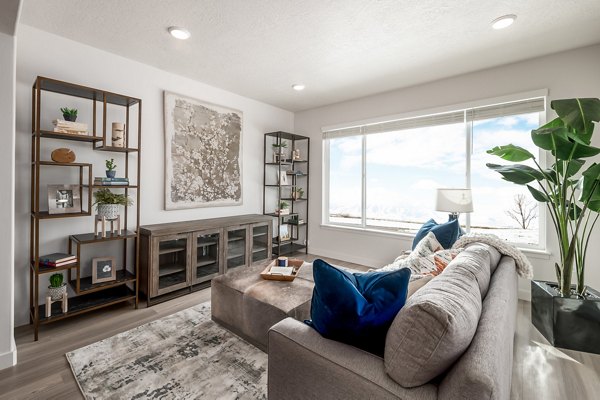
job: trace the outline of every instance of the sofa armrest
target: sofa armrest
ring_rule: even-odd
[[[291,318],[287,318],[272,327],[269,332],[268,400],[318,399],[322,400],[345,399],[367,399],[371,398],[384,399],[437,399],[437,386],[430,384],[410,389],[406,389],[400,386],[385,373],[383,359],[360,349],[335,341],[323,338],[317,331],[305,324]]]

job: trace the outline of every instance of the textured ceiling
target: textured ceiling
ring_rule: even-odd
[[[243,95],[293,111],[297,111],[386,91],[573,48],[600,43],[600,0],[460,0],[452,1],[430,0],[99,0],[24,0],[22,19],[23,23]],[[518,14],[518,19],[512,27],[499,31],[492,30],[489,23],[495,18],[508,13]],[[169,36],[165,28],[172,25],[185,26],[193,35],[188,41],[178,41]],[[298,93],[291,89],[292,83],[305,83],[306,90]]]

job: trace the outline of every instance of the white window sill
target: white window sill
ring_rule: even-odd
[[[319,226],[324,229],[336,231],[349,232],[370,236],[375,236],[394,237],[410,243],[411,245],[414,238],[414,234],[390,231],[371,228],[362,228],[362,227],[326,224],[323,223]],[[517,246],[515,246],[527,256],[533,258],[546,260],[551,259],[552,253],[545,249],[525,248]]]

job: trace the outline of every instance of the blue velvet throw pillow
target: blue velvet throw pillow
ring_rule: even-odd
[[[449,249],[457,241],[461,234],[461,228],[457,219],[450,220],[447,222],[439,224],[433,219],[429,219],[420,229],[415,236],[413,241],[412,248],[414,250],[417,244],[430,232],[434,233],[438,242],[442,245],[444,249]]]
[[[387,332],[396,315],[405,303],[411,273],[409,268],[383,272],[350,273],[337,268],[320,259],[313,261],[313,272],[315,285],[311,305],[311,321],[305,321],[313,327],[324,337],[346,343],[378,355],[382,356]]]

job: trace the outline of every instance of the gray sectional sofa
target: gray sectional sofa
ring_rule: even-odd
[[[414,294],[398,314],[388,333],[384,358],[336,341],[326,339],[313,329],[302,322],[292,318],[287,318],[274,325],[268,333],[268,396],[270,400],[316,399],[323,400],[346,399],[413,399],[417,400],[440,399],[510,399],[513,347],[517,307],[517,275],[513,258],[499,255],[496,249],[477,243],[469,246],[438,276]]]

